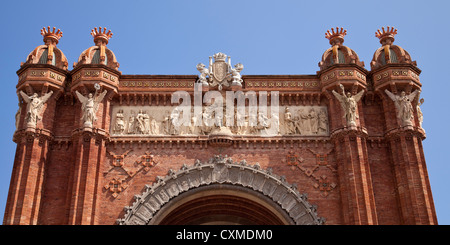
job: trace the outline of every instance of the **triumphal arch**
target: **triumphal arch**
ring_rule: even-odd
[[[19,102],[14,137],[17,147],[3,224],[265,224],[290,225],[313,224],[437,224],[422,144],[426,134],[422,127],[420,70],[407,51],[394,44],[395,28],[387,27],[374,33],[382,45],[376,48],[368,71],[355,51],[343,44],[346,30],[336,27],[324,33],[331,46],[323,54],[316,75],[245,75],[245,66],[220,51],[200,61],[193,61],[192,75],[138,75],[122,74],[114,52],[106,47],[113,34],[105,28],[96,28],[91,31],[95,45],[84,50],[70,71],[65,55],[57,46],[63,32],[49,27],[40,30],[45,42],[30,53],[18,71],[17,93]]]

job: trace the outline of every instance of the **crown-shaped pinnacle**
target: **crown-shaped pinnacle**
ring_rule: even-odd
[[[225,61],[227,57],[227,55],[223,53],[220,52],[215,54],[214,53],[213,57],[215,60],[216,61]]]
[[[375,32],[375,36],[379,38],[382,45],[390,44],[395,40],[394,37],[397,33],[397,29],[396,29],[393,27],[387,26],[387,30],[386,31],[384,27],[382,27],[382,31],[381,32],[378,28],[377,32]]]
[[[52,31],[48,25],[47,30],[44,26],[41,30],[41,35],[44,37],[44,41],[47,45],[48,44],[52,43],[57,44],[59,40],[63,35],[63,32],[59,29],[56,31],[55,32],[56,28],[54,27],[53,27]]]
[[[111,38],[113,34],[110,29],[108,32],[106,32],[107,28],[105,26],[103,29],[103,33],[102,31],[102,27],[99,27],[98,31],[96,26],[95,28],[91,30],[91,34],[94,38],[94,43],[96,43],[97,45],[98,41],[101,41],[103,43],[107,44],[109,39]]]
[[[341,26],[340,30],[339,27],[336,27],[336,32],[333,27],[332,29],[331,27],[331,33],[329,29],[325,34],[325,36],[328,40],[329,39],[331,45],[339,45],[343,43],[344,41],[344,37],[347,33],[347,30],[344,30]]]

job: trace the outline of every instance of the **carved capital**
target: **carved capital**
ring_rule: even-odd
[[[43,129],[39,128],[28,128],[26,129],[18,130],[14,133],[13,137],[13,141],[17,143],[22,143],[26,142],[30,143],[34,141],[35,139],[39,140],[39,143],[42,144],[45,142],[49,142],[53,141],[54,137],[52,133],[48,130]]]
[[[90,142],[90,140],[94,139],[96,144],[100,144],[102,142],[107,142],[109,139],[109,135],[105,130],[98,128],[82,127],[84,128],[79,128],[72,131],[72,139],[76,139],[82,137],[84,142]]]
[[[425,131],[421,128],[419,127],[409,126],[405,126],[403,127],[396,128],[390,130],[385,133],[385,136],[387,140],[396,140],[403,136],[408,137],[416,137],[422,140],[424,140],[426,137]]]
[[[331,139],[334,140],[343,140],[344,137],[348,137],[353,138],[357,137],[364,138],[368,138],[368,134],[366,128],[362,127],[350,126],[349,127],[345,127],[334,130],[331,134]]]

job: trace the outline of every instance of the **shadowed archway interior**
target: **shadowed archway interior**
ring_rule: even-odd
[[[289,218],[285,212],[271,203],[266,197],[252,190],[246,188],[224,184],[216,184],[209,186],[202,187],[187,192],[173,200],[173,204],[162,210],[161,211],[159,217],[155,217],[155,224],[166,225],[277,225],[290,224],[291,222]]]

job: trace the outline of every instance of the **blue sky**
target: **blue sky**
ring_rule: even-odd
[[[200,0],[180,1],[52,1],[3,1],[0,10],[0,23],[2,31],[0,65],[2,119],[0,123],[0,155],[2,159],[0,166],[0,218],[2,222],[6,203],[16,145],[12,140],[14,129],[14,116],[17,110],[16,86],[18,79],[16,72],[32,50],[43,43],[40,29],[45,26],[58,27],[64,32],[58,46],[68,58],[70,70],[82,51],[94,44],[89,32],[95,27],[102,26],[112,30],[114,34],[108,45],[114,52],[120,64],[119,70],[124,74],[197,74],[196,63],[208,63],[208,57],[220,51],[232,56],[232,62],[245,64],[242,74],[315,74],[319,69],[318,64],[324,51],[330,46],[324,34],[328,29],[338,26],[347,30],[344,44],[356,51],[368,71],[375,50],[381,46],[374,32],[384,26],[394,26],[398,31],[395,43],[408,51],[422,71],[420,78],[423,85],[421,97],[426,98],[422,108],[427,139],[423,142],[428,170],[439,224],[450,225],[450,196],[448,191],[450,171],[449,161],[445,154],[449,152],[449,104],[448,96],[450,85],[447,61],[450,53],[448,48],[450,19],[448,13],[450,1],[364,1],[290,1],[286,0],[268,1],[231,0],[225,1]]]

